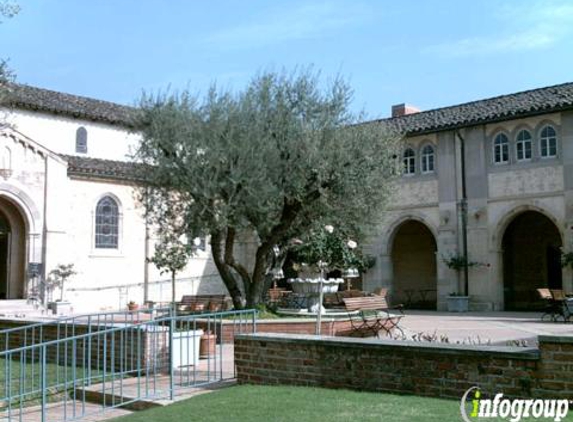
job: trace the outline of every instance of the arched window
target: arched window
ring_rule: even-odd
[[[422,163],[422,173],[430,173],[434,172],[434,164],[435,160],[434,149],[431,145],[426,145],[422,150],[422,155],[421,159]]]
[[[85,154],[87,153],[87,130],[83,127],[79,127],[76,132],[76,148],[75,146],[76,153],[80,153]]]
[[[531,160],[532,156],[532,146],[531,148],[532,143],[531,139],[532,139],[530,132],[527,130],[522,130],[517,134],[516,143],[516,149],[517,161],[526,161]]]
[[[404,152],[403,156],[404,174],[407,175],[414,175],[416,166],[415,159],[415,153],[413,149],[409,148],[407,148]]]
[[[119,218],[119,208],[117,203],[111,196],[105,196],[97,203],[95,217],[95,248],[112,249],[118,249]]]
[[[496,164],[505,163],[509,162],[509,143],[508,139],[506,135],[501,133],[495,137],[494,142],[494,161]]]
[[[542,158],[549,158],[557,156],[557,137],[555,129],[551,126],[547,125],[542,129],[540,139],[540,153]]]

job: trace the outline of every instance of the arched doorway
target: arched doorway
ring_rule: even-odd
[[[24,220],[21,213],[15,205],[7,199],[0,197],[0,299],[19,299],[24,298],[25,283],[26,241],[26,228]]]
[[[537,211],[525,211],[514,218],[505,230],[502,241],[503,260],[504,296],[504,310],[536,310],[543,306],[537,295],[536,288],[562,289],[561,247],[562,241],[559,230],[549,218]]]
[[[392,246],[393,289],[393,303],[403,303],[412,308],[435,309],[437,301],[437,278],[436,255],[437,247],[435,239],[431,231],[423,223],[413,220],[408,220],[400,225],[396,231]]]

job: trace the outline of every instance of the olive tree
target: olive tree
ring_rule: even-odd
[[[291,239],[307,231],[320,220],[359,228],[377,216],[388,198],[397,167],[395,157],[398,136],[380,124],[361,124],[362,118],[350,112],[351,88],[342,78],[336,78],[327,85],[313,71],[299,71],[291,74],[268,72],[256,75],[243,91],[229,92],[212,87],[203,98],[188,92],[144,95],[137,124],[142,138],[135,158],[146,163],[148,185],[142,190],[151,220],[162,230],[166,215],[176,206],[184,224],[180,230],[190,237],[210,235],[212,256],[217,269],[237,308],[256,306],[262,299],[274,256],[273,247],[287,248]],[[256,251],[250,263],[237,260],[238,243],[245,232],[255,237]]]
[[[14,74],[8,66],[6,59],[0,58],[0,104],[4,101],[5,97],[8,93],[7,83],[14,79]],[[4,18],[11,18],[19,12],[20,8],[16,3],[5,0],[0,0],[0,24]],[[0,120],[0,126],[2,123]]]

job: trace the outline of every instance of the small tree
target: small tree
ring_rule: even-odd
[[[275,245],[287,249],[291,237],[299,237],[310,229],[317,220],[323,219],[335,223],[343,221],[357,231],[376,219],[389,195],[397,168],[397,136],[380,124],[359,124],[363,116],[354,116],[349,110],[351,89],[340,77],[323,89],[316,74],[304,71],[288,75],[269,72],[256,76],[245,89],[239,92],[222,92],[213,87],[203,101],[187,92],[170,95],[144,96],[141,102],[141,114],[138,123],[142,136],[136,158],[150,165],[146,175],[150,184],[141,190],[153,222],[163,229],[176,191],[182,207],[180,215],[185,224],[185,232],[197,236],[204,233],[210,234],[213,260],[233,300],[235,308],[253,307],[262,301],[273,261]],[[254,233],[257,245],[252,268],[235,258],[241,234],[246,232]]]
[[[48,290],[52,292],[56,288],[60,288],[60,297],[59,301],[63,301],[64,294],[65,284],[72,276],[78,274],[74,269],[74,264],[58,264],[48,275],[47,282],[47,286]]]
[[[161,274],[169,273],[171,277],[172,289],[172,306],[175,310],[176,296],[176,274],[185,268],[191,254],[191,249],[189,245],[181,239],[181,237],[169,232],[166,232],[161,235],[160,240],[155,246],[154,255],[150,260],[159,269]]]

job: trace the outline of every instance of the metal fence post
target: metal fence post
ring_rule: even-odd
[[[46,345],[43,345],[40,350],[41,352],[41,369],[40,367],[41,375],[41,422],[46,422],[46,414],[47,392],[47,382],[46,375],[47,377],[46,368]]]
[[[170,313],[169,336],[169,378],[170,400],[174,400],[174,371],[173,367],[174,361],[174,354],[173,345],[174,347],[173,337],[175,329],[175,320],[174,315],[172,310]]]

